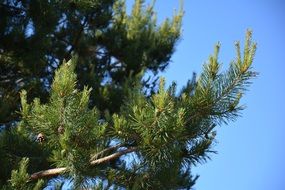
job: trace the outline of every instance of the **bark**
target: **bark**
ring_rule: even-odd
[[[29,177],[31,178],[29,179],[34,180],[45,177],[50,177],[58,175],[67,171],[67,168],[65,167],[60,167],[62,168],[57,168],[45,170],[34,173]]]

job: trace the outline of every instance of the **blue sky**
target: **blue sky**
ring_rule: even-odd
[[[237,121],[219,128],[217,137],[218,143],[215,147],[219,154],[212,156],[212,160],[193,169],[193,173],[201,175],[195,187],[198,190],[285,190],[285,122],[284,118],[285,100],[285,68],[284,64],[285,56],[285,1],[279,0],[195,0],[184,0],[184,6],[185,14],[183,22],[183,38],[177,46],[176,51],[172,58],[172,62],[163,76],[165,76],[169,85],[171,81],[176,81],[179,87],[183,86],[191,76],[193,71],[200,73],[202,65],[213,51],[214,44],[219,41],[222,43],[219,60],[223,63],[223,68],[227,68],[230,62],[235,56],[234,41],[239,40],[243,43],[246,29],[249,28],[253,30],[253,38],[259,44],[253,66],[260,74],[244,97],[242,102],[247,106],[242,115]],[[179,8],[179,0],[156,0],[156,9],[160,20],[172,15],[174,8]]]

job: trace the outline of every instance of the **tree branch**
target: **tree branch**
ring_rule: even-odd
[[[31,180],[34,180],[45,177],[50,177],[55,176],[67,171],[67,168],[65,167],[60,167],[62,168],[57,168],[45,170],[39,172],[33,173],[30,177]]]
[[[80,29],[79,29],[78,33],[75,37],[75,40],[74,38],[72,45],[71,43],[71,47],[68,52],[67,51],[64,57],[65,58],[68,56],[70,56],[72,52],[76,47],[80,39],[81,35],[82,34],[87,23],[89,19],[89,16],[87,15],[84,20],[82,24]]]
[[[99,156],[101,156],[111,151],[118,149],[120,147],[124,146],[124,144],[117,144],[119,145],[112,146],[105,149],[95,154],[91,157],[90,161],[91,163],[94,159],[95,160],[99,158]]]
[[[130,147],[130,148],[117,152],[105,157],[98,159],[95,160],[90,162],[91,165],[97,165],[103,163],[119,158],[119,157],[128,153],[130,153],[136,150],[136,147]]]
[[[50,177],[59,175],[69,170],[68,169],[67,167],[62,167],[60,168],[55,168],[41,171],[31,174],[30,179],[31,180],[35,180],[46,177]],[[133,152],[138,148],[135,147],[131,147],[124,150],[119,151],[108,156],[98,159],[91,161],[90,164],[91,165],[93,166],[108,162],[118,158],[123,155]],[[118,148],[119,146],[120,145],[116,145],[116,146],[108,148],[104,150],[103,151],[114,148],[114,147]]]

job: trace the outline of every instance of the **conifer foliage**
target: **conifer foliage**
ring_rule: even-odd
[[[208,160],[214,151],[213,146],[215,142],[216,127],[234,120],[238,117],[243,107],[239,101],[256,74],[251,67],[257,46],[252,40],[251,31],[247,31],[243,53],[238,42],[236,44],[236,57],[231,63],[228,70],[222,71],[218,56],[221,44],[216,45],[213,53],[203,67],[202,72],[196,79],[195,75],[178,93],[174,82],[170,87],[166,87],[164,78],[160,78],[157,86],[155,81],[145,80],[144,75],[146,71],[153,71],[154,76],[166,67],[173,52],[175,43],[179,37],[182,13],[175,14],[172,21],[167,20],[160,26],[156,26],[156,20],[151,6],[142,10],[143,1],[137,0],[130,17],[126,13],[124,1],[116,1],[113,5],[112,24],[96,30],[90,26],[89,36],[80,38],[82,45],[93,47],[87,42],[90,36],[97,35],[95,43],[103,49],[99,54],[106,55],[89,58],[82,56],[85,51],[76,46],[73,53],[77,54],[68,61],[64,61],[54,72],[47,98],[43,99],[41,97],[31,100],[29,91],[21,90],[19,120],[16,126],[0,132],[0,184],[3,189],[23,189],[37,190],[48,186],[54,189],[62,189],[64,183],[70,182],[71,188],[80,189],[192,189],[198,177],[191,174],[191,168]],[[87,11],[91,4],[80,3],[80,9]]]
[[[65,63],[56,71],[52,86],[48,103],[42,104],[38,98],[27,104],[27,92],[21,91],[21,121],[18,127],[12,131],[16,135],[30,140],[41,152],[38,156],[46,162],[47,167],[37,172],[32,166],[28,174],[28,164],[33,166],[32,156],[29,160],[29,153],[23,156],[18,169],[13,171],[9,183],[11,188],[38,189],[47,182],[49,178],[61,175],[68,179],[73,179],[75,188],[90,185],[94,188],[158,189],[190,189],[197,178],[191,176],[190,172],[191,166],[205,161],[209,158],[209,154],[215,152],[211,149],[215,139],[214,127],[220,124],[236,118],[242,108],[239,104],[241,96],[256,73],[250,70],[256,47],[251,41],[251,33],[248,31],[246,40],[243,59],[241,55],[239,42],[236,44],[237,56],[236,60],[232,62],[228,72],[219,72],[218,54],[220,45],[216,45],[214,54],[210,57],[197,81],[190,81],[180,93],[176,93],[175,85],[165,89],[165,81],[161,77],[158,91],[149,97],[145,96],[139,83],[129,92],[128,97],[121,108],[120,112],[111,115],[106,112],[103,118],[96,107],[90,108],[88,106],[91,89],[86,87],[80,92],[76,87],[76,75],[74,71],[76,64],[75,58]]]
[[[158,25],[153,4],[147,6],[143,0],[136,0],[130,14],[127,13],[125,0],[83,0],[61,1],[57,0],[45,1],[34,1],[0,0],[0,80],[0,125],[12,126],[15,120],[19,119],[18,109],[20,101],[17,94],[23,89],[30,93],[28,100],[37,97],[46,102],[55,71],[64,60],[69,60],[75,53],[78,57],[76,71],[78,78],[78,85],[81,90],[86,85],[95,89],[91,93],[90,103],[102,111],[107,109],[111,112],[118,111],[126,94],[122,89],[128,77],[133,77],[139,73],[149,71],[152,77],[145,79],[144,84],[150,91],[154,88],[158,72],[164,70],[168,64],[176,43],[180,36],[182,13],[182,9],[174,14],[172,18],[166,20]]]

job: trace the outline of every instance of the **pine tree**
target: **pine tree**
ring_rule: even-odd
[[[164,79],[160,78],[159,90],[148,97],[144,94],[140,83],[133,84],[133,89],[129,90],[120,112],[112,114],[106,112],[103,118],[96,106],[91,109],[88,107],[91,88],[86,87],[80,92],[76,87],[76,75],[74,71],[76,59],[71,60],[64,64],[56,71],[48,103],[44,104],[37,98],[31,103],[27,103],[27,92],[21,91],[21,121],[16,129],[1,133],[1,150],[8,150],[5,145],[18,143],[14,148],[15,156],[22,157],[18,169],[12,171],[11,179],[7,187],[27,189],[31,188],[36,189],[45,184],[49,178],[60,175],[74,181],[74,187],[91,186],[95,189],[105,188],[148,189],[190,189],[197,178],[191,176],[190,172],[191,166],[206,161],[210,153],[214,152],[211,147],[214,142],[216,132],[214,130],[215,126],[235,119],[242,108],[239,104],[242,94],[256,73],[250,70],[256,45],[251,43],[251,33],[248,31],[243,58],[241,56],[239,43],[236,44],[237,54],[236,60],[232,62],[229,70],[223,73],[219,72],[218,54],[220,45],[216,45],[214,55],[210,56],[208,63],[204,65],[204,69],[198,80],[190,81],[180,93],[176,93],[174,84],[166,90]],[[28,164],[32,165],[28,174]],[[24,150],[26,146],[33,150]],[[8,160],[9,156],[9,149],[6,154]],[[24,143],[19,143],[21,139]]]
[[[90,104],[97,107],[102,111],[108,110],[113,113],[118,111],[126,94],[122,89],[126,82],[126,78],[131,78],[139,73],[143,73],[148,71],[150,78],[144,80],[144,85],[149,91],[153,90],[158,78],[157,74],[165,69],[169,62],[175,46],[180,37],[182,9],[171,18],[164,21],[161,25],[157,24],[156,15],[153,9],[153,4],[146,6],[143,0],[136,0],[131,13],[127,15],[125,0],[80,0],[64,1],[56,0],[46,1],[34,0],[30,1],[8,0],[0,0],[0,92],[0,125],[12,126],[19,118],[18,110],[20,106],[19,92],[24,88],[29,94],[29,101],[38,96],[43,102],[47,102],[51,85],[55,70],[60,66],[64,59],[69,60],[75,53],[78,57],[76,71],[78,78],[78,87],[82,90],[85,84],[92,88]]]
[[[65,16],[69,19],[78,19],[84,22],[83,12],[94,11],[101,17],[107,10],[105,22],[89,24],[94,18],[89,16],[81,33],[85,33],[77,40],[79,45],[62,48],[67,52],[76,54],[68,62],[64,61],[65,55],[55,60],[64,62],[57,65],[55,71],[44,76],[47,86],[38,85],[40,89],[46,90],[47,98],[42,98],[41,93],[28,88],[20,93],[20,110],[18,114],[19,120],[14,127],[4,130],[0,134],[0,184],[3,189],[42,189],[46,186],[51,186],[55,189],[61,189],[64,182],[71,181],[71,186],[76,189],[191,189],[198,177],[191,174],[191,167],[206,162],[215,151],[212,146],[215,142],[216,126],[235,120],[243,108],[239,101],[256,75],[251,66],[257,45],[252,42],[250,30],[246,36],[244,49],[241,53],[240,43],[236,43],[236,57],[227,71],[221,71],[218,58],[220,43],[215,46],[214,53],[203,67],[202,73],[196,79],[195,75],[178,93],[174,82],[170,87],[165,87],[165,78],[161,78],[157,87],[155,82],[159,71],[163,71],[169,61],[176,42],[179,38],[182,12],[175,14],[172,20],[166,20],[161,26],[157,26],[153,6],[143,8],[143,1],[136,0],[130,17],[126,14],[124,1],[113,1],[102,3],[98,1],[76,1],[69,3],[46,4],[47,13],[56,12],[55,5],[61,5]],[[18,63],[15,59],[21,60],[17,50],[14,55],[7,53],[3,45],[5,52],[0,58],[6,64],[7,68],[22,65],[28,73],[32,73],[25,61]],[[146,71],[153,71],[154,75],[147,82],[144,78]],[[78,27],[72,22],[67,28],[77,31]],[[45,62],[43,68],[50,68],[55,62]],[[15,93],[28,86],[24,85],[13,89]],[[30,1],[30,8],[43,1]],[[13,1],[4,1],[5,6],[12,6]],[[34,53],[39,50],[34,50],[29,53],[35,57],[40,55]],[[15,11],[24,4],[14,6]],[[90,54],[89,50],[94,48],[97,51]],[[95,25],[106,23],[97,29]],[[23,36],[23,41],[30,39]],[[100,55],[107,53],[106,57]],[[58,52],[58,56],[64,54]],[[74,12],[79,14],[74,16]],[[38,94],[38,98],[33,99]]]

